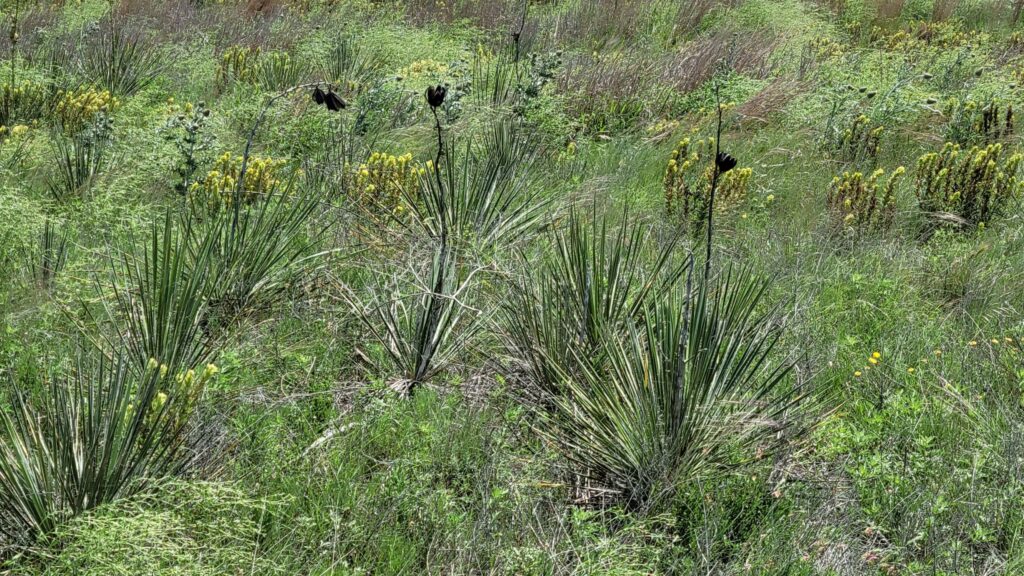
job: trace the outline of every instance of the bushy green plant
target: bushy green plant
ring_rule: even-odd
[[[155,576],[212,576],[230,573],[275,573],[281,569],[260,553],[263,525],[271,519],[280,502],[252,498],[236,485],[223,483],[171,480],[153,486],[153,490],[97,508],[60,527],[46,542],[44,559],[37,568],[14,571],[19,576],[56,576],[60,574],[77,574],[81,576],[97,576],[119,573],[149,574]]]
[[[213,139],[206,129],[211,112],[203,101],[197,104],[187,103],[179,110],[172,108],[172,115],[167,121],[163,128],[165,137],[173,142],[179,156],[175,171],[179,178],[174,188],[181,194],[185,194],[190,190],[196,173],[206,152],[212,147]]]

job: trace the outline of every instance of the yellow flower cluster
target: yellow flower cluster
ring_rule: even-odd
[[[923,155],[918,160],[916,178],[916,194],[922,211],[931,213],[942,212],[954,214],[968,223],[978,225],[989,222],[992,217],[998,215],[1009,201],[1020,196],[1024,183],[1017,176],[1024,155],[1016,153],[1004,159],[1002,143],[991,144],[983,148],[976,146],[965,152],[958,144],[948,143],[939,151]]]
[[[395,214],[402,211],[403,205],[401,200],[403,191],[408,192],[416,189],[419,177],[426,174],[427,168],[414,161],[410,152],[399,156],[378,152],[374,152],[367,160],[356,168],[349,171],[345,187],[361,206],[375,213],[382,214]]]
[[[918,51],[929,47],[943,49],[957,48],[969,44],[977,45],[987,42],[989,34],[975,31],[964,31],[959,23],[953,20],[932,22],[920,21],[910,23],[903,28],[890,34],[885,33],[880,27],[873,27],[872,36],[876,45],[887,50],[897,52],[907,52]]]
[[[261,51],[258,47],[252,48],[238,45],[234,45],[226,49],[221,58],[217,73],[217,84],[222,87],[234,81],[251,82],[256,78]]]
[[[418,80],[428,80],[436,82],[443,80],[450,70],[449,66],[431,59],[422,59],[414,62],[408,66],[401,69],[399,75],[405,79]]]
[[[80,88],[76,90],[59,93],[56,105],[54,109],[55,118],[66,134],[72,134],[81,131],[98,113],[110,113],[116,110],[120,105],[120,101],[107,90],[100,91],[94,88]]]
[[[807,45],[807,51],[818,60],[830,60],[840,58],[845,52],[844,45],[840,42],[829,37],[824,36],[820,36],[811,39]]]
[[[27,125],[19,124],[9,128],[6,126],[0,125],[0,143],[6,144],[13,139],[17,139],[28,133],[29,129]]]
[[[663,191],[665,199],[666,213],[670,218],[680,218],[686,223],[704,220],[710,197],[711,182],[714,174],[715,138],[693,141],[688,137],[679,142],[673,150],[667,163],[663,179]],[[752,174],[752,168],[736,168],[720,176],[717,188],[715,210],[724,212],[732,209],[744,201]]]
[[[845,172],[833,179],[827,195],[827,206],[834,227],[851,232],[861,232],[869,229],[880,230],[887,229],[892,223],[896,208],[895,191],[897,183],[906,171],[902,166],[893,171],[884,186],[879,186],[879,180],[886,172],[880,168],[866,178],[862,172]]]
[[[195,200],[204,201],[211,210],[232,206],[242,164],[242,156],[233,156],[230,152],[226,152],[217,159],[214,166],[204,178],[192,184],[189,192]],[[278,176],[286,161],[250,156],[246,165],[246,171],[241,191],[241,199],[243,203],[251,203],[272,193],[282,184]]]
[[[26,120],[43,118],[50,112],[52,101],[52,92],[46,85],[29,80],[25,80],[18,84],[3,83],[0,87],[0,124],[7,124],[16,119]]]

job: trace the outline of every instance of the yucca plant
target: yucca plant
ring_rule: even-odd
[[[65,266],[69,252],[69,230],[65,227],[59,228],[48,218],[41,233],[37,250],[32,256],[30,269],[31,268],[32,278],[37,287],[46,290],[52,289],[56,278]]]
[[[300,84],[307,70],[300,60],[292,58],[287,52],[274,51],[262,54],[256,65],[255,76],[255,82],[263,89],[269,91],[279,91]]]
[[[726,454],[758,443],[766,446],[786,424],[785,412],[801,398],[785,382],[791,364],[775,362],[773,354],[780,334],[773,326],[773,309],[760,310],[768,284],[742,272],[730,271],[717,281],[690,280],[664,297],[646,302],[637,317],[626,317],[622,336],[608,329],[596,352],[604,361],[595,365],[590,359],[596,351],[573,347],[570,367],[554,361],[553,367],[564,390],[552,396],[543,408],[544,417],[537,428],[577,465],[580,473],[607,487],[617,490],[626,504],[641,511],[652,510],[678,486],[708,466],[726,463]]]
[[[222,211],[211,214],[203,213],[202,218],[186,217],[186,226],[194,224],[198,233],[191,238],[190,249],[196,266],[201,266],[205,257],[210,279],[205,291],[210,306],[232,318],[260,302],[266,303],[281,295],[296,271],[297,264],[313,254],[315,244],[327,225],[322,219],[316,226],[310,226],[312,216],[321,206],[319,194],[304,191],[292,193],[279,190],[268,192],[266,196],[249,203],[236,202]]]
[[[657,248],[650,228],[642,223],[631,222],[627,213],[616,231],[605,218],[589,221],[575,212],[571,212],[564,229],[552,233],[550,253],[538,264],[525,266],[522,281],[514,286],[503,314],[511,346],[517,356],[526,362],[534,381],[544,393],[559,394],[563,388],[562,372],[572,372],[578,359],[597,366],[605,338],[623,331],[628,320],[637,318],[645,306],[678,282],[686,269],[686,263],[675,256],[673,243]]]
[[[135,360],[137,366],[144,366],[151,358],[175,370],[205,364],[216,349],[216,335],[207,333],[204,329],[208,314],[207,292],[210,280],[212,254],[215,246],[215,235],[200,233],[198,241],[192,237],[197,231],[187,224],[176,230],[173,216],[168,211],[162,224],[154,224],[148,242],[139,247],[132,245],[120,258],[112,257],[110,281],[114,289],[114,305],[108,309],[108,315],[116,327],[117,336],[109,340],[110,350],[123,350],[126,356]]]
[[[0,411],[0,530],[8,544],[18,547],[28,546],[40,535],[48,534],[67,519],[108,502],[144,490],[150,481],[179,473],[187,467],[190,460],[183,455],[186,434],[195,403],[206,381],[216,371],[213,367],[196,372],[174,372],[152,360],[140,373],[131,354],[116,354],[111,358],[96,351],[80,352],[73,370],[51,374],[41,391],[31,392],[13,378],[9,378],[10,408]]]
[[[381,55],[363,48],[351,34],[342,34],[335,41],[330,51],[320,66],[320,72],[322,77],[329,82],[339,87],[344,94],[359,94],[366,90],[386,64],[386,60]]]
[[[62,203],[77,199],[87,199],[93,184],[106,167],[108,162],[108,154],[109,136],[107,132],[90,129],[70,137],[55,133],[51,141],[51,148],[55,165],[54,169],[47,178],[47,188],[55,200]]]
[[[435,247],[431,261],[421,269],[414,271],[412,277],[403,277],[397,274],[380,278],[369,302],[361,305],[353,302],[361,318],[373,336],[381,345],[394,367],[396,376],[389,386],[398,393],[408,394],[446,368],[467,346],[482,325],[479,311],[470,307],[466,301],[475,286],[473,271],[469,271],[457,253],[444,246]]]
[[[153,82],[163,69],[163,57],[157,46],[147,41],[139,34],[111,21],[109,26],[102,28],[96,32],[97,37],[84,43],[80,62],[83,72],[89,79],[119,96],[128,96],[140,91]]]
[[[534,184],[532,167],[536,157],[535,145],[508,120],[495,125],[478,148],[467,143],[464,147],[446,144],[439,179],[432,162],[428,163],[427,172],[421,176],[419,189],[405,190],[404,200],[409,210],[409,223],[433,238],[440,238],[444,231],[455,245],[483,247],[506,246],[513,244],[539,229],[550,215],[550,199],[544,196]]]

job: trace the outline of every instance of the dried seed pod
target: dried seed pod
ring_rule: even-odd
[[[325,97],[325,103],[329,111],[339,111],[347,107],[347,102],[332,90],[330,88]]]
[[[326,99],[326,95],[319,85],[314,88],[312,95],[312,99],[316,104],[321,105],[325,103]]]
[[[442,105],[446,96],[447,90],[442,84],[437,86],[432,86],[428,87],[425,94],[427,102],[432,108],[436,108]]]
[[[724,173],[733,169],[737,164],[737,159],[726,153],[719,153],[716,157],[716,165],[720,173]]]

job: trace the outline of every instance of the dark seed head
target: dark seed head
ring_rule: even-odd
[[[719,153],[716,158],[716,165],[720,173],[724,173],[729,171],[737,165],[737,159],[726,153]]]
[[[869,99],[874,98],[877,94],[877,92],[875,91],[870,91],[864,96]]]
[[[331,88],[325,96],[325,103],[329,111],[339,111],[347,107],[346,101],[338,95]]]
[[[443,104],[447,91],[445,87],[441,85],[433,86],[428,87],[425,94],[428,104],[433,108],[437,108]]]
[[[313,101],[317,104],[324,104],[326,100],[326,95],[320,86],[316,86],[313,91],[312,96]]]

